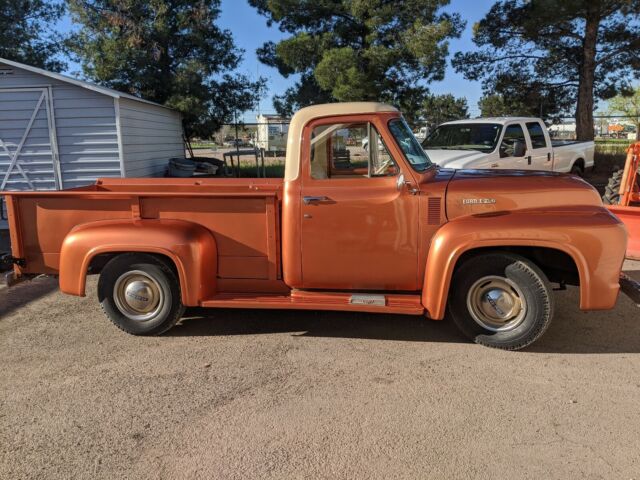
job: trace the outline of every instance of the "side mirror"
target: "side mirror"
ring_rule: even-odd
[[[400,191],[404,188],[406,188],[409,194],[413,195],[417,195],[418,194],[420,190],[414,186],[412,182],[406,180],[403,174],[401,173],[398,177],[396,183],[397,190]]]
[[[522,157],[525,155],[526,151],[526,144],[524,141],[520,140],[515,140],[514,143],[514,157]]]

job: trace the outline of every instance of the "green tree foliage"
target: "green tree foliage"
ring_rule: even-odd
[[[636,132],[640,135],[640,87],[637,87],[631,95],[619,95],[609,100],[609,105],[608,114],[617,114],[626,116],[631,121],[635,122],[636,126]],[[640,140],[640,136],[636,137]]]
[[[631,79],[640,72],[640,0],[503,0],[495,3],[488,13],[474,28],[474,41],[480,50],[464,53],[458,51],[453,60],[455,68],[471,80],[482,79],[486,94],[498,93],[505,98],[515,96],[517,101],[528,105],[532,111],[543,112],[543,116],[555,116],[577,104],[575,112],[578,139],[593,139],[593,115],[595,99],[607,99],[619,92],[629,91]]]
[[[64,11],[64,7],[61,3],[39,0],[1,0],[0,5],[0,57],[53,71],[60,71],[66,66],[57,55],[62,52],[62,45],[61,36],[54,30],[55,24],[61,17]]]
[[[207,138],[224,123],[230,121],[236,111],[245,111],[253,107],[258,99],[263,82],[252,82],[245,76],[232,73],[241,60],[241,52],[234,44],[230,31],[221,29],[214,24],[220,13],[220,0],[69,0],[73,20],[82,26],[70,46],[77,56],[86,75],[101,84],[175,108],[183,114],[186,135]]]
[[[406,0],[401,2],[388,0],[248,0],[267,19],[268,25],[277,24],[280,30],[291,35],[278,43],[268,42],[257,52],[262,63],[278,68],[282,75],[300,74],[299,81],[282,96],[274,98],[274,105],[281,114],[290,114],[293,110],[310,104],[331,101],[382,100],[406,108],[417,109],[427,90],[420,82],[443,80],[448,49],[448,39],[458,37],[464,25],[458,14],[440,13],[441,7],[448,4],[450,0]],[[407,110],[407,114],[410,118],[416,114],[416,110]]]
[[[481,116],[486,117],[519,116],[536,116],[536,105],[532,106],[526,105],[510,97],[506,97],[500,94],[491,94],[489,95],[484,95],[479,101],[478,105],[480,109]]]
[[[457,98],[450,94],[439,95],[429,94],[423,101],[421,107],[421,119],[429,126],[434,127],[444,122],[467,118],[469,117],[467,101],[464,97]]]

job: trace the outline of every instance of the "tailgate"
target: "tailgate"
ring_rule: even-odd
[[[15,208],[16,203],[15,198],[11,194],[3,193],[0,196],[0,206],[2,209],[2,219],[7,222],[9,230],[11,247],[11,253],[3,256],[0,260],[0,271],[14,267],[19,268],[24,265],[22,238],[19,234],[20,230],[17,221],[18,216],[16,215]]]
[[[3,255],[0,259],[0,271],[9,270],[14,270],[4,274],[6,285],[11,286],[18,282],[19,277],[23,274],[23,270],[25,266],[24,251],[18,220],[19,216],[16,212],[16,202],[15,197],[9,194],[2,193],[0,199],[2,199],[3,219],[7,222],[9,229],[11,248],[11,253]]]

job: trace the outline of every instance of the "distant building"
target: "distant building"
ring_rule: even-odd
[[[553,124],[547,128],[551,137],[557,139],[574,139],[576,136],[576,122],[569,122],[565,123]]]
[[[286,149],[287,138],[290,119],[282,117],[278,115],[270,114],[261,114],[256,117],[258,125],[257,126],[256,136],[253,142],[254,146],[262,150],[266,153],[284,152]]]

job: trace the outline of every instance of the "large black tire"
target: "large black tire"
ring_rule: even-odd
[[[170,264],[162,259],[151,254],[120,254],[109,261],[102,270],[98,284],[98,296],[103,310],[112,323],[125,332],[135,335],[159,335],[173,327],[181,318],[185,309],[181,301],[180,284],[176,274]]]
[[[547,329],[553,316],[554,306],[551,287],[545,274],[533,263],[521,256],[503,252],[494,252],[468,258],[454,273],[449,297],[448,308],[449,313],[457,327],[474,342],[485,346],[507,350],[518,350],[526,347],[538,339]]]
[[[581,160],[577,160],[573,165],[571,169],[570,173],[581,177],[584,176],[584,166]]]
[[[621,185],[623,173],[623,168],[613,173],[613,174],[610,178],[606,187],[605,188],[605,192],[602,198],[604,205],[618,205],[620,202],[620,195],[619,193]]]

